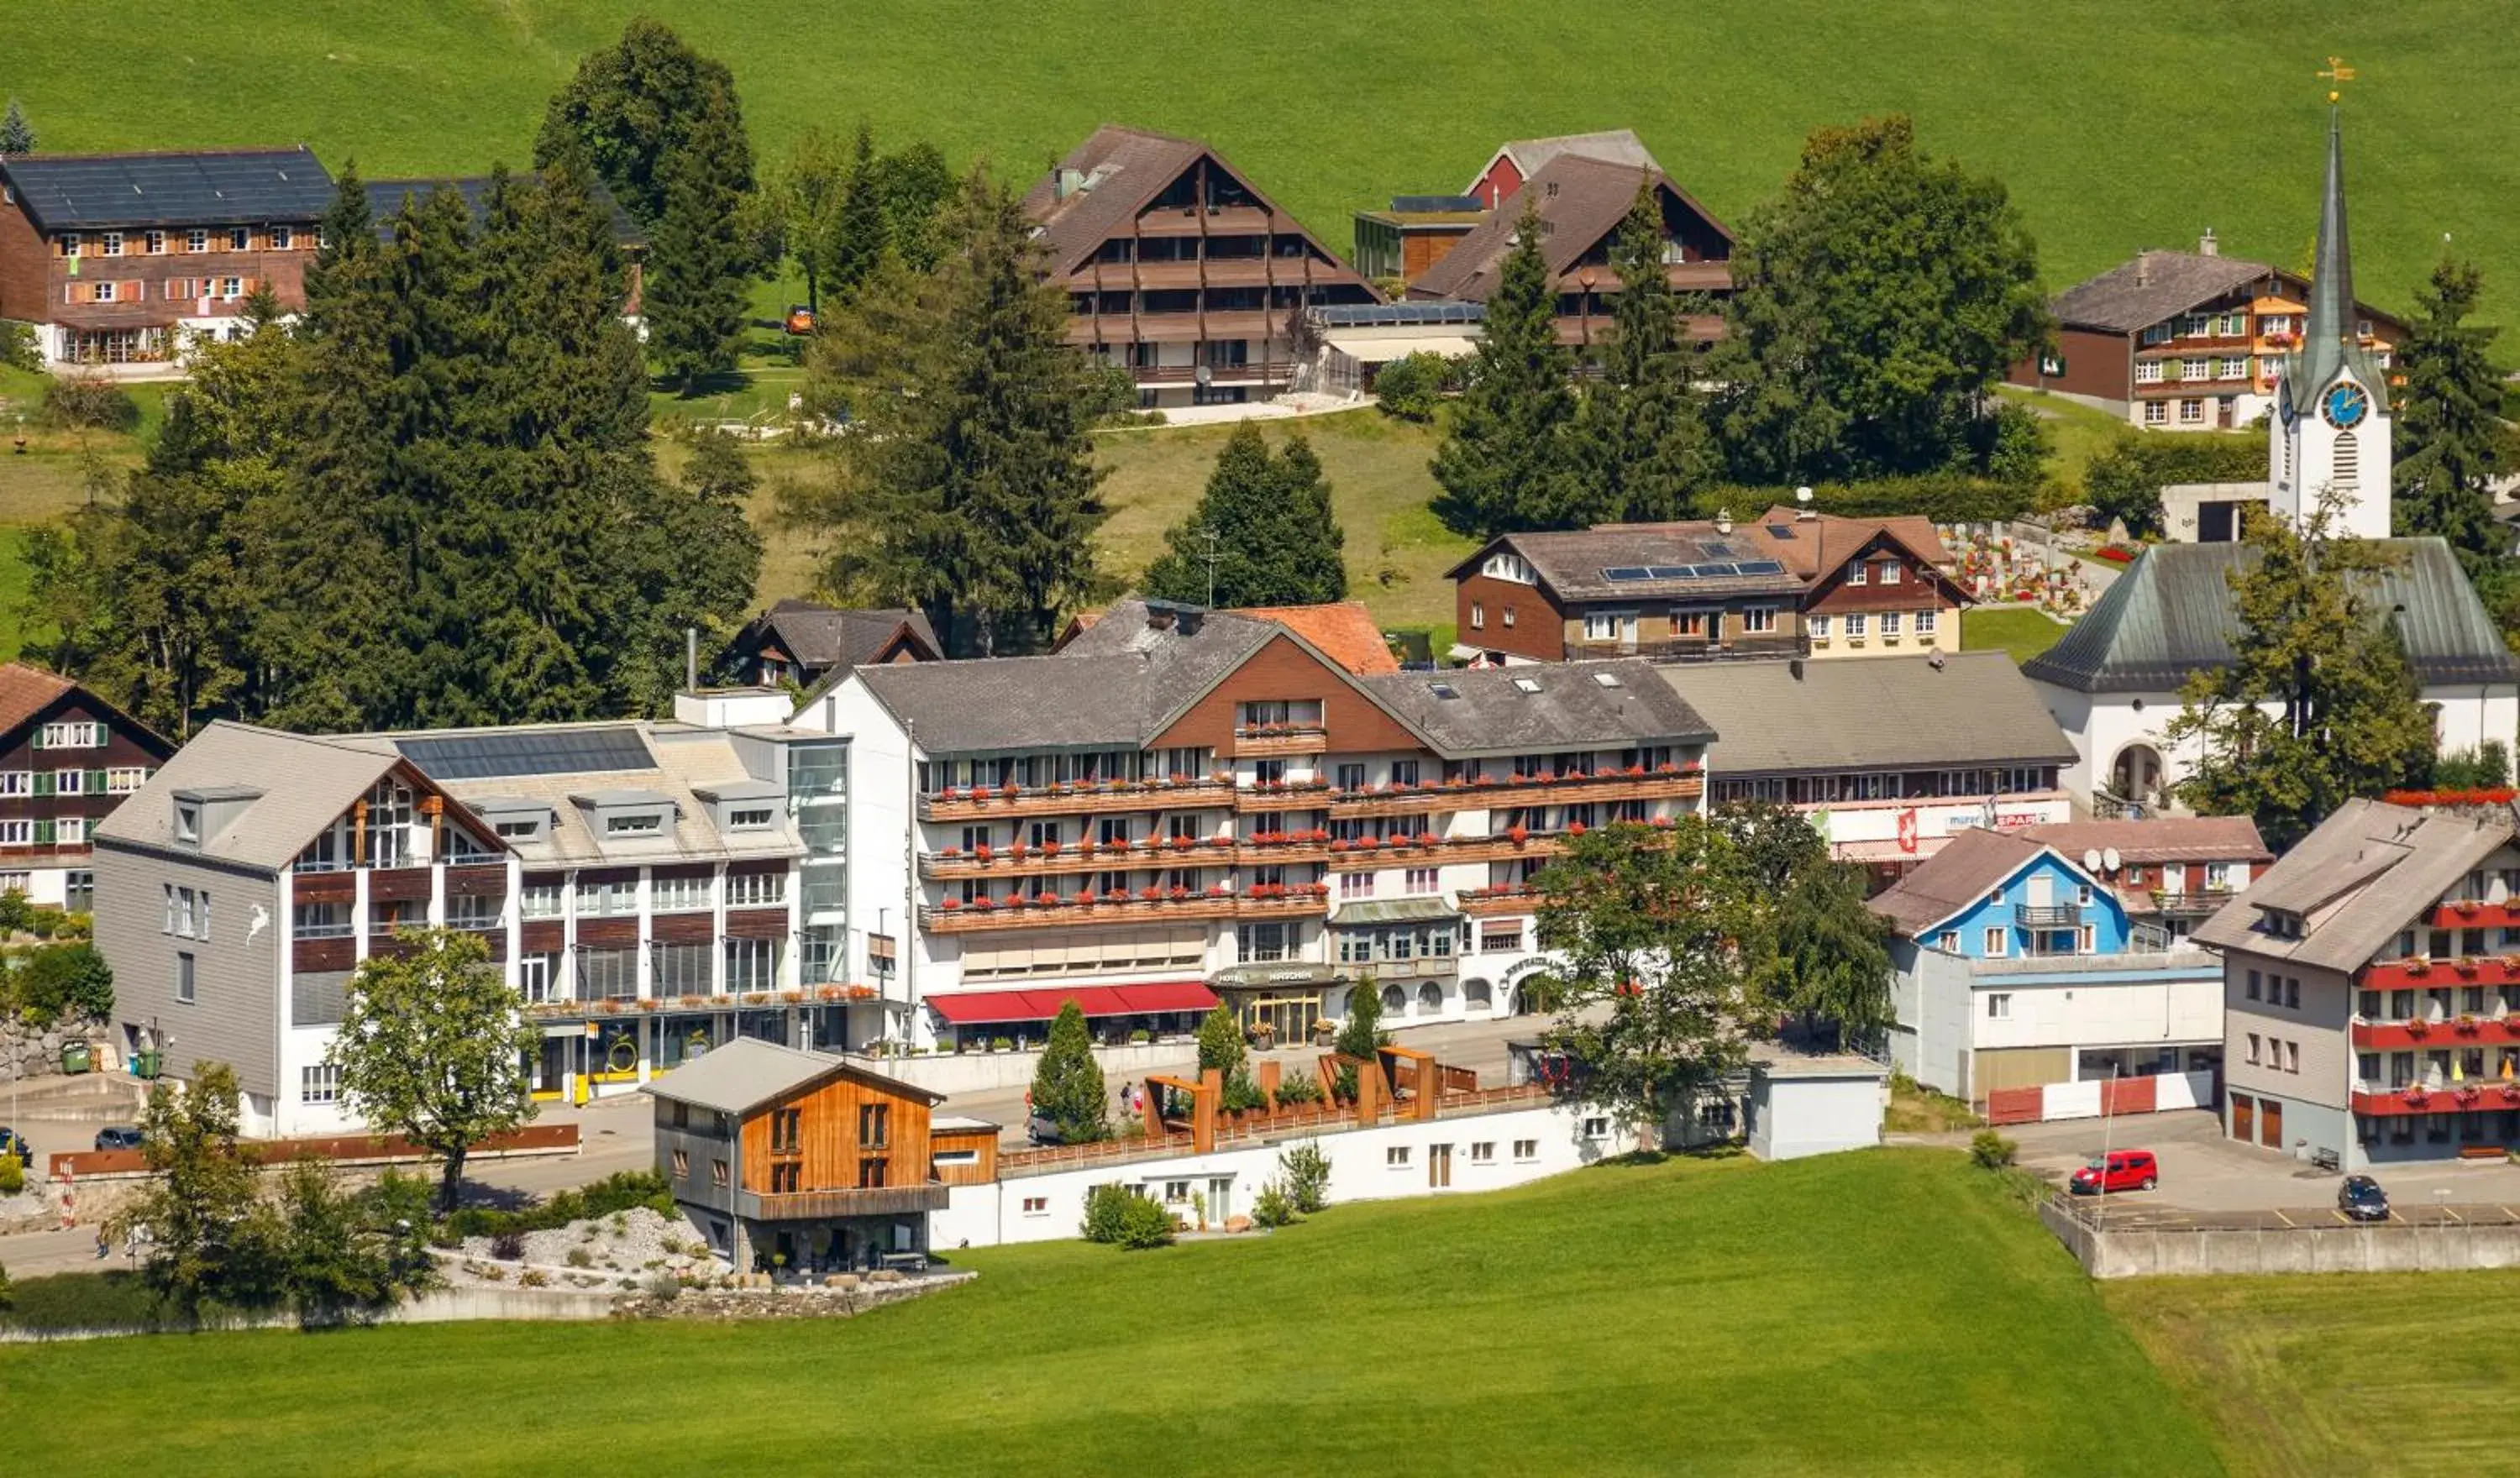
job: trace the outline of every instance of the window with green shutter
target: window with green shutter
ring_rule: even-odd
[[[86,794],[95,795],[108,793],[108,777],[106,771],[100,769],[87,772],[85,784]]]
[[[33,843],[37,846],[49,846],[55,843],[57,824],[51,820],[38,819],[33,824]]]
[[[47,771],[39,771],[32,774],[33,787],[32,794],[38,797],[50,796],[54,794],[55,788],[54,775]]]

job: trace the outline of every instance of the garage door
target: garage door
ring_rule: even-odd
[[[2230,1095],[2230,1138],[2243,1142],[2255,1142],[2254,1100],[2249,1097],[2235,1093]]]
[[[2268,1099],[2260,1101],[2260,1123],[2262,1134],[2261,1142],[2264,1146],[2281,1148],[2285,1144],[2282,1129],[2282,1104],[2280,1100]]]

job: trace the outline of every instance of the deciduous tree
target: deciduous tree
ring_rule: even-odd
[[[1860,866],[1823,859],[1802,872],[1778,904],[1775,930],[1779,979],[1784,989],[1778,1006],[1802,1018],[1807,1027],[1827,1026],[1846,1044],[1877,1044],[1896,1019],[1890,991],[1892,964],[1885,946],[1886,926],[1867,904],[1866,876]]]
[[[1656,1134],[1745,1065],[1748,1038],[1743,1024],[1761,1008],[1759,962],[1772,947],[1747,860],[1722,827],[1696,816],[1682,816],[1670,829],[1618,825],[1570,840],[1567,852],[1538,873],[1540,942],[1556,956],[1564,1005],[1544,1040],[1576,1063],[1585,1095],[1641,1132]]]
[[[2263,438],[2205,434],[2162,435],[2124,429],[2087,463],[2083,476],[2083,500],[2092,506],[2103,524],[2122,520],[2131,535],[2155,538],[2163,532],[2162,487],[2179,483],[2264,480],[2267,451]]]
[[[255,1173],[239,1152],[239,1084],[227,1063],[202,1062],[189,1086],[162,1081],[152,1087],[142,1115],[142,1154],[154,1177],[108,1226],[115,1235],[143,1230],[149,1251],[142,1277],[186,1321],[198,1321],[206,1304],[228,1301],[229,1292],[248,1277],[250,1249],[239,1237],[255,1200]]]
[[[343,1100],[351,1112],[385,1131],[401,1134],[441,1160],[440,1208],[454,1210],[470,1149],[484,1139],[516,1130],[535,1113],[521,1063],[540,1036],[522,1017],[522,1002],[491,966],[480,935],[462,931],[427,928],[398,935],[403,951],[363,960],[349,981],[343,1014],[325,1060],[338,1069]]]
[[[1076,1000],[1065,1000],[1051,1025],[1048,1041],[1031,1087],[1031,1112],[1051,1120],[1063,1142],[1085,1142],[1108,1138],[1104,1075],[1095,1058],[1084,1013]]]
[[[2251,815],[2272,847],[2289,848],[2348,798],[2372,796],[2422,778],[2433,764],[2434,727],[2376,577],[2399,558],[2381,544],[2330,536],[2340,502],[2329,493],[2298,532],[2288,520],[2251,510],[2247,521],[2248,560],[2229,576],[2238,625],[2231,664],[2190,676],[2181,712],[2164,733],[2171,746],[2201,745],[2201,760],[2174,788],[2180,798],[2202,813]]]
[[[1781,195],[1746,217],[1732,263],[1735,287],[1715,378],[1727,385],[1719,407],[1722,440],[1735,480],[1778,483],[1986,465],[2000,427],[1986,401],[2007,367],[2044,343],[2051,327],[2038,284],[2035,248],[2002,184],[1924,154],[1906,115],[1815,131]]]
[[[819,126],[810,125],[792,141],[788,156],[765,181],[764,192],[777,211],[785,251],[806,278],[808,307],[819,314],[821,291],[829,282],[841,253],[841,224],[852,174],[848,159],[836,142]]]
[[[742,137],[732,72],[721,63],[699,54],[666,24],[643,16],[629,22],[619,41],[584,55],[570,82],[550,100],[536,144],[534,165],[542,169],[571,146],[582,147],[594,172],[640,224],[653,230],[665,213],[670,159],[689,150],[695,132],[716,126],[722,131],[714,147],[726,150],[711,160],[739,195],[754,187],[749,149],[727,149],[722,126],[732,121],[735,141]]]
[[[1344,537],[1332,511],[1330,492],[1307,439],[1295,433],[1274,455],[1255,422],[1238,424],[1221,452],[1202,496],[1188,518],[1167,532],[1165,551],[1148,569],[1144,583],[1149,595],[1180,602],[1234,607],[1318,604],[1345,598]]]

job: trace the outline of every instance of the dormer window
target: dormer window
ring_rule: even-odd
[[[769,807],[748,807],[729,810],[728,815],[729,829],[742,830],[766,829],[774,824],[775,810]]]
[[[663,819],[659,813],[649,812],[606,817],[605,828],[607,836],[627,836],[661,834]]]
[[[528,840],[539,836],[541,826],[539,819],[522,819],[518,820],[502,820],[494,824],[494,830],[500,838],[508,840]]]
[[[176,840],[187,844],[198,845],[201,839],[202,806],[198,801],[178,801],[174,802],[174,825]]]
[[[1861,586],[1868,583],[1868,569],[1866,561],[1860,559],[1849,563],[1845,583],[1851,586]]]

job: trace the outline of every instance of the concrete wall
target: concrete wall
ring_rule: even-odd
[[[1744,1106],[1749,1149],[1762,1160],[1782,1160],[1878,1145],[1886,1101],[1886,1077],[1841,1076],[1790,1076],[1756,1072]]]
[[[1900,1028],[1893,1036],[1894,1061],[1923,1086],[1958,1097],[1967,1097],[1972,1090],[1967,1071],[1971,1042],[1971,971],[1967,961],[1917,946],[1912,939],[1892,940],[1895,1002]]]
[[[938,1250],[1077,1237],[1089,1189],[1111,1183],[1142,1187],[1160,1198],[1176,1185],[1207,1197],[1210,1221],[1246,1214],[1263,1186],[1277,1177],[1280,1153],[1308,1139],[1317,1142],[1330,1163],[1328,1200],[1334,1203],[1504,1188],[1589,1164],[1633,1146],[1598,1111],[1561,1104],[1311,1136],[1295,1134],[1262,1145],[1008,1178],[992,1184],[952,1187],[949,1208],[929,1214],[929,1245]],[[1451,1145],[1449,1186],[1430,1186],[1431,1148]],[[1194,1214],[1186,1198],[1172,1208],[1187,1221]],[[1484,1163],[1474,1153],[1479,1144],[1493,1147]],[[1528,1156],[1515,1153],[1522,1142],[1530,1143]]]
[[[2088,1222],[2051,1202],[2042,1207],[2042,1220],[2096,1279],[2138,1276],[2442,1272],[2520,1268],[2520,1224],[2423,1226],[2398,1224],[2316,1226],[2263,1231],[2169,1231],[2146,1229],[2096,1231]]]

